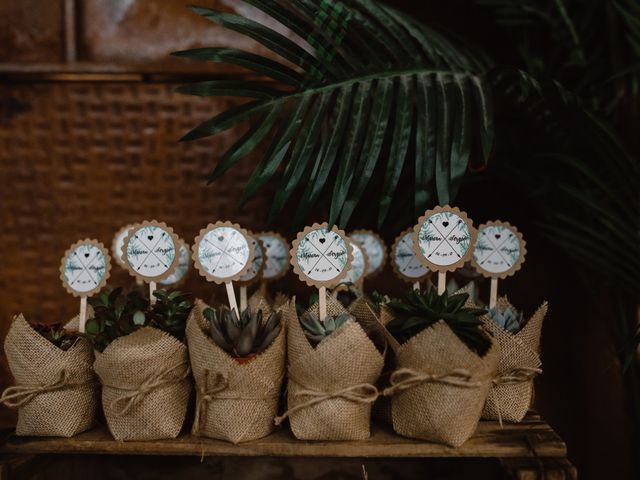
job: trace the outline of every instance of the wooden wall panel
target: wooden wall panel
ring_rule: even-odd
[[[0,62],[55,62],[61,62],[63,58],[62,0],[22,0],[18,1],[4,0],[0,2]]]

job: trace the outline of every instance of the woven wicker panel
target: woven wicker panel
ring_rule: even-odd
[[[237,211],[236,205],[255,159],[247,159],[213,186],[207,186],[203,178],[210,171],[220,155],[234,140],[239,131],[196,142],[178,143],[178,138],[196,124],[228,106],[227,100],[195,99],[173,93],[170,84],[116,83],[0,85],[0,198],[2,203],[0,243],[3,258],[0,279],[0,338],[4,338],[11,315],[22,311],[28,320],[56,321],[68,319],[77,311],[78,301],[63,290],[58,276],[61,257],[70,244],[81,238],[94,237],[110,246],[114,232],[127,223],[154,218],[168,223],[190,243],[201,228],[211,221],[228,218],[252,229],[262,228],[268,191],[257,198],[243,211]],[[216,287],[193,273],[183,289],[208,297]],[[118,285],[129,284],[133,280],[115,264],[110,283]]]

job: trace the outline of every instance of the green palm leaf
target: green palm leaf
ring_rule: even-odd
[[[208,179],[213,182],[254,149],[265,148],[261,160],[250,177],[240,203],[244,204],[269,182],[279,182],[268,221],[274,221],[298,189],[301,193],[294,221],[299,226],[325,192],[329,194],[329,220],[345,228],[366,192],[378,195],[378,222],[381,226],[389,216],[391,206],[406,199],[397,193],[404,177],[415,173],[413,203],[418,211],[436,203],[452,202],[467,170],[472,146],[480,145],[479,157],[487,162],[493,140],[492,102],[484,75],[484,56],[471,54],[441,34],[374,0],[295,0],[285,1],[247,0],[251,4],[301,37],[299,42],[245,17],[201,7],[192,7],[195,12],[216,23],[254,39],[276,55],[269,58],[225,47],[203,48],[175,53],[180,57],[241,66],[264,78],[265,82],[243,78],[207,81],[179,87],[177,92],[200,96],[229,96],[249,98],[250,102],[235,106],[196,127],[181,140],[196,140],[249,122],[250,128],[224,155]],[[406,157],[415,152],[415,161]]]

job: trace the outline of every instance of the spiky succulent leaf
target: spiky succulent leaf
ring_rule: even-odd
[[[314,347],[328,337],[348,321],[350,320],[354,320],[353,316],[346,314],[342,314],[335,317],[329,315],[325,317],[323,321],[320,321],[317,315],[309,311],[304,314],[300,317],[300,323],[307,338]]]
[[[407,293],[405,302],[394,300],[387,304],[394,312],[395,318],[387,324],[387,329],[396,339],[401,344],[441,320],[445,322],[458,337],[462,341],[473,351],[482,356],[487,352],[491,344],[488,334],[482,327],[482,322],[479,317],[485,314],[486,310],[474,308],[469,308],[464,306],[468,299],[468,294],[464,293],[450,295],[446,292],[438,296],[436,289],[432,288],[427,291],[412,290]]]

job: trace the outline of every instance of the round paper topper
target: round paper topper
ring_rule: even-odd
[[[431,270],[440,272],[453,271],[463,265],[466,260],[470,259],[475,239],[475,232],[472,222],[465,213],[456,208],[445,204],[444,208],[439,206],[427,211],[419,220],[414,229],[413,243],[420,261]]]
[[[218,284],[226,283],[240,279],[243,274],[248,271],[251,266],[254,256],[254,249],[247,231],[236,224],[227,221],[223,222],[219,221],[202,229],[196,238],[192,247],[194,264],[203,277]]]
[[[179,239],[172,229],[164,223],[153,220],[133,225],[124,240],[122,250],[122,257],[125,267],[130,274],[146,282],[157,282],[170,276],[177,267],[179,259],[178,251],[179,245]]]
[[[375,233],[369,230],[356,230],[351,233],[350,237],[358,243],[364,250],[366,254],[368,262],[366,275],[368,276],[377,273],[383,269],[386,258],[386,247],[381,237]]]
[[[73,244],[65,253],[62,259],[60,271],[61,273],[60,277],[66,290],[71,294],[78,297],[89,296],[97,292],[104,287],[109,276],[110,270],[110,258],[107,250],[103,244],[93,239],[84,239]]]
[[[391,264],[396,274],[403,280],[412,283],[425,280],[431,273],[422,263],[418,258],[413,247],[413,229],[407,229],[398,236],[395,240],[391,250]]]
[[[347,272],[347,274],[344,278],[341,283],[351,283],[359,287],[363,282],[366,275],[368,264],[368,258],[363,248],[355,241],[349,240],[349,243],[352,248],[352,253],[353,257],[351,265]]]
[[[525,258],[526,253],[525,242],[521,233],[513,226],[506,222],[494,221],[479,226],[475,247],[473,253],[472,264],[484,277],[499,278],[503,279],[519,270]]]
[[[273,232],[265,232],[256,235],[262,241],[266,255],[266,265],[263,274],[263,278],[267,280],[275,280],[284,276],[288,269],[290,264],[289,245],[285,238],[278,234]]]
[[[316,223],[300,232],[292,243],[291,256],[291,263],[296,274],[309,286],[322,287],[332,287],[336,285],[346,276],[353,258],[345,233],[334,225],[330,231],[326,222],[322,224]]]
[[[179,237],[179,257],[178,264],[173,273],[166,278],[157,282],[164,286],[176,286],[186,279],[190,266],[190,248],[182,238]]]
[[[257,281],[261,278],[264,271],[265,265],[269,258],[265,256],[263,242],[256,237],[255,235],[251,234],[251,240],[254,251],[254,257],[249,269],[240,277],[239,282],[244,285],[249,285]]]
[[[122,249],[124,241],[127,236],[129,231],[133,226],[133,224],[128,224],[120,229],[114,236],[111,247],[111,253],[117,264],[126,269],[124,262],[122,258]]]

